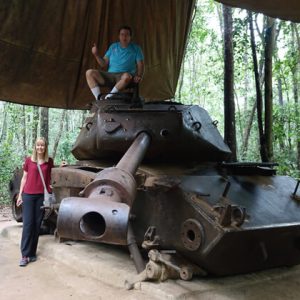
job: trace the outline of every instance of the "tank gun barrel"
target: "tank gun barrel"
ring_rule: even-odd
[[[117,165],[117,169],[118,168],[125,170],[126,170],[132,174],[135,174],[136,171],[141,162],[144,157],[147,150],[150,144],[150,135],[145,132],[141,132],[137,137],[133,143],[121,159]]]
[[[146,152],[149,147],[151,139],[150,135],[144,131],[137,135],[137,136],[116,167],[107,168],[99,172],[93,181],[86,186],[80,195],[84,197],[69,197],[62,200],[59,211],[57,225],[58,235],[63,238],[70,238],[74,240],[88,240],[113,244],[127,245],[127,235],[130,212],[132,205],[136,195],[136,182],[133,176],[144,157]]]

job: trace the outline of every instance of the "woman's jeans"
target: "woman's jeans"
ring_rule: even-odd
[[[38,243],[40,229],[41,225],[44,215],[44,209],[40,209],[43,205],[44,198],[44,194],[30,194],[22,193],[22,201],[23,199],[22,207],[23,229],[21,243],[21,249],[22,257],[29,257],[36,256],[36,252]]]

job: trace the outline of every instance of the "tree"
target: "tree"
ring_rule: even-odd
[[[22,140],[23,152],[25,153],[27,152],[26,141],[27,140],[26,135],[27,131],[26,133],[26,118],[25,105],[22,105],[21,118],[21,126]]]
[[[40,136],[45,138],[48,142],[49,140],[49,109],[46,107],[41,107],[40,112]]]
[[[3,115],[4,113],[2,120],[3,120],[2,123],[1,132],[0,139],[0,143],[6,139],[7,131],[7,115],[6,104],[4,104],[3,108],[4,112]]]
[[[64,125],[63,127],[64,123],[64,122],[67,110],[63,110],[59,124],[60,124],[59,127],[59,131],[57,135],[56,136],[53,148],[52,157],[54,161],[56,154],[59,142],[61,138],[63,131]]]
[[[298,91],[299,93],[298,84],[298,79],[297,77],[299,69],[300,59],[300,38],[298,30],[296,24],[292,24],[292,31],[293,43],[292,47],[294,48],[294,53],[296,53],[296,60],[294,66],[292,70],[293,84],[293,90],[295,106],[296,135],[297,153],[297,167],[299,171],[300,169],[300,119],[299,106],[299,102]]]
[[[236,137],[235,114],[234,91],[234,73],[233,52],[232,29],[232,8],[223,5],[224,32],[224,122],[225,120],[224,137],[225,141],[228,145],[232,152],[231,161],[237,161]]]
[[[268,156],[267,158],[265,139],[262,114],[263,108],[262,93],[260,83],[259,71],[258,67],[258,63],[256,51],[256,45],[254,33],[253,23],[252,12],[248,12],[251,41],[251,46],[253,62],[253,66],[255,78],[256,94],[256,99],[258,126],[259,133],[260,147],[260,152],[262,161],[268,161]]]
[[[37,136],[39,120],[39,107],[35,106],[33,107],[32,124],[32,149],[33,147],[38,136]]]
[[[274,48],[275,36],[275,22],[273,18],[267,17],[267,26],[265,36],[265,95],[264,99],[265,109],[265,129],[264,127],[265,135],[266,157],[264,161],[271,161],[273,157],[273,152],[272,125],[273,103],[272,77],[272,57]]]

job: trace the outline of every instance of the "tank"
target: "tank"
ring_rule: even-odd
[[[76,165],[52,169],[52,184],[57,203],[46,207],[47,223],[57,226],[56,233],[60,240],[82,240],[128,246],[138,272],[145,279],[181,278],[187,280],[197,275],[223,276],[251,272],[270,268],[300,264],[299,181],[287,176],[276,176],[275,164],[265,163],[228,163],[231,152],[217,129],[217,125],[203,108],[170,102],[156,103],[139,103],[123,97],[94,104],[77,139],[72,151],[78,161]]]

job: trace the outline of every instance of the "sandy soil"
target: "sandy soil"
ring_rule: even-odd
[[[9,205],[0,205],[0,222],[9,221],[13,220],[13,215],[12,217],[11,209]]]
[[[0,299],[11,300],[21,299],[26,300],[36,299],[47,300],[83,299],[87,300],[102,299],[120,299],[124,300],[133,299],[148,300],[153,299],[182,299],[223,300],[255,300],[259,299],[270,300],[280,300],[284,299],[295,300],[300,299],[300,266],[289,267],[231,277],[195,279],[195,281],[189,282],[180,281],[163,283],[164,287],[154,284],[147,287],[145,282],[143,291],[137,290],[126,291],[122,286],[111,283],[107,284],[86,272],[79,272],[86,266],[81,264],[81,269],[79,270],[58,262],[60,257],[56,256],[56,260],[42,252],[37,261],[24,268],[17,266],[20,258],[19,241],[20,237],[16,240],[7,238],[2,230],[5,226],[14,226],[15,231],[21,231],[21,224],[17,224],[12,218],[9,208],[0,208]],[[113,269],[102,267],[103,273],[110,277],[110,282],[114,282],[115,272],[107,272]],[[70,259],[70,252],[64,248],[59,254]],[[76,264],[76,260],[85,256],[73,256],[72,263]],[[167,297],[158,297],[160,288]],[[102,257],[114,257],[110,254]],[[109,263],[102,266],[113,266]],[[173,295],[180,295],[180,297],[173,297]],[[124,270],[129,272],[126,266]]]
[[[28,300],[34,299],[47,300],[54,299],[61,300],[68,299],[79,300],[83,299],[87,300],[102,299],[140,299],[149,300],[154,298],[140,291],[135,290],[131,291],[120,289],[106,285],[95,279],[78,274],[68,267],[60,264],[55,261],[40,257],[37,261],[22,268],[18,265],[20,257],[19,245],[19,241],[12,241],[0,235],[0,299],[11,300],[19,299]],[[13,219],[9,206],[2,206],[0,209],[0,232],[4,227],[18,224]]]

